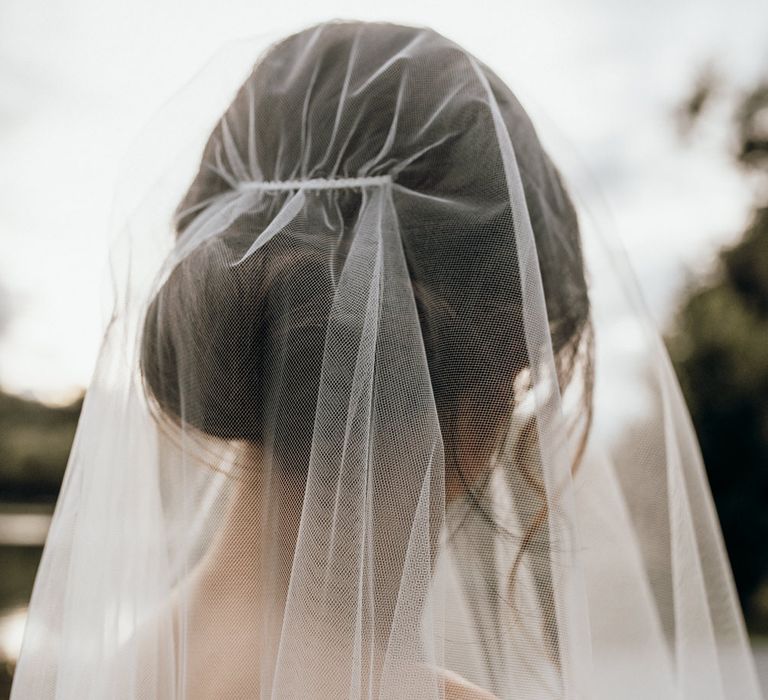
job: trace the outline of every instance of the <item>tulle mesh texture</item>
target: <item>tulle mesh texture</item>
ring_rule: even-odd
[[[582,231],[571,199],[520,104],[495,72],[434,31],[383,24],[330,22],[269,45],[247,72],[229,71],[223,83],[241,82],[207,123],[149,180],[115,242],[115,301],[36,583],[13,700],[260,698],[505,698],[652,698],[749,700],[760,695],[695,438],[665,353],[608,242]],[[190,127],[199,113],[191,106],[168,123],[168,134]]]

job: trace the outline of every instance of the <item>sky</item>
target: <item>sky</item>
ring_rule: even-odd
[[[457,3],[396,0],[380,3],[344,0],[260,2],[240,0],[197,1],[191,0],[4,0],[0,5],[0,388],[51,402],[67,401],[89,383],[105,318],[110,215],[115,187],[138,136],[164,103],[226,42],[266,32],[285,33],[327,18],[382,19],[431,26],[462,44],[503,75],[530,114],[544,142],[587,214],[626,250],[657,324],[668,324],[680,287],[693,275],[705,274],[717,249],[742,231],[753,199],[749,189],[728,162],[719,133],[688,146],[675,134],[673,112],[703,66],[712,61],[735,86],[747,85],[768,68],[768,4],[763,0],[552,0]]]

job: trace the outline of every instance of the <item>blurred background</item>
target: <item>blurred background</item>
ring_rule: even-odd
[[[580,201],[603,231],[622,240],[654,318],[665,335],[698,432],[739,593],[763,678],[768,689],[768,4],[763,0],[650,0],[641,4],[611,0],[550,0],[459,3],[389,0],[383,8],[370,0],[306,2],[150,0],[4,0],[0,5],[0,699],[7,697],[25,620],[25,609],[99,343],[105,312],[109,214],[115,185],[133,139],[169,97],[202,66],[224,41],[265,32],[290,31],[330,17],[380,19],[430,25],[464,45],[501,73],[529,111],[545,143]]]

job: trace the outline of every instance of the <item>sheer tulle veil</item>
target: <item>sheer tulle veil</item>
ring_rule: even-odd
[[[431,30],[380,23],[330,22],[275,41],[241,42],[226,49],[166,108],[144,138],[124,183],[112,248],[114,301],[36,582],[13,700],[260,698],[756,699],[761,697],[696,438],[664,347],[643,306],[612,236],[586,225],[523,108],[496,72],[452,41]]]

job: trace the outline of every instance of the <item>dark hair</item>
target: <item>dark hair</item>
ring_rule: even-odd
[[[209,201],[233,188],[221,165],[231,143],[241,154],[255,148],[264,180],[354,176],[382,150],[398,108],[415,119],[409,140],[396,136],[378,173],[425,150],[396,173],[396,182],[415,192],[445,196],[468,203],[446,212],[427,198],[395,193],[403,244],[419,314],[431,381],[451,470],[459,460],[458,433],[473,432],[473,446],[486,453],[495,444],[514,407],[513,381],[529,363],[523,328],[523,305],[512,213],[498,187],[506,187],[503,178],[487,177],[488,171],[503,171],[493,121],[486,104],[446,101],[441,110],[423,102],[426,94],[446,95],[451,81],[471,70],[467,53],[437,33],[395,25],[344,22],[306,30],[273,46],[253,71],[213,131],[203,153],[203,163],[176,213],[177,234],[181,235]],[[309,237],[300,225],[275,238],[240,265],[230,266],[234,256],[267,226],[287,195],[272,195],[272,206],[237,217],[223,234],[198,247],[171,271],[147,309],[140,363],[146,386],[161,412],[216,437],[260,442],[266,414],[273,412],[275,426],[290,433],[292,448],[305,454],[312,432],[318,381],[335,275],[344,264],[344,245],[334,248],[340,226],[348,235],[360,210],[361,192],[352,190],[312,195],[336,197],[339,220],[336,230],[319,230]],[[576,212],[556,170],[543,149],[527,116],[504,82],[482,65],[515,149],[536,244],[552,338],[561,384],[569,382],[590,332],[589,307]],[[375,66],[407,46],[420,60],[392,64],[356,93],[358,122],[335,124],[337,106],[351,52],[361,65]],[[314,133],[337,128],[336,138],[304,140],[296,110],[312,92],[308,111]],[[280,399],[260,379],[277,365],[283,368]],[[427,127],[418,121],[419,113],[435,115]],[[405,98],[397,91],[407,83]]]

